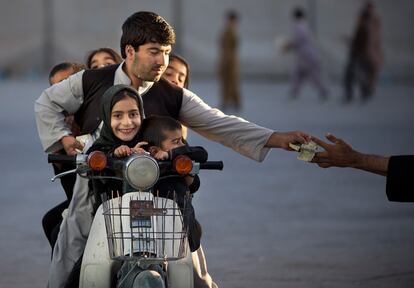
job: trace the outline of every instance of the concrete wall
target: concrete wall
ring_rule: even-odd
[[[193,75],[214,75],[217,58],[217,38],[223,23],[223,14],[229,7],[239,11],[241,18],[239,28],[241,41],[240,54],[243,76],[274,77],[288,75],[292,59],[291,55],[281,54],[277,48],[277,43],[289,37],[291,27],[290,14],[292,7],[299,5],[309,9],[312,18],[326,73],[334,77],[341,75],[347,51],[346,37],[351,35],[362,0],[227,0],[141,0],[137,1],[127,0],[21,0],[11,1],[1,0],[0,21],[0,70],[17,75],[32,75],[42,71],[47,71],[53,64],[65,60],[83,61],[87,52],[98,47],[109,46],[118,50],[121,31],[120,27],[126,17],[139,10],[150,10],[160,14],[176,27],[179,52],[187,58],[191,64]],[[414,33],[411,27],[414,23],[411,18],[414,13],[414,2],[410,0],[379,0],[375,2],[382,17],[383,31],[383,44],[386,62],[383,71],[383,78],[403,78],[414,79],[414,60],[411,54],[414,49]]]

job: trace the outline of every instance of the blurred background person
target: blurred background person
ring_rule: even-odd
[[[189,82],[190,72],[189,65],[186,60],[182,57],[176,54],[171,54],[169,57],[169,63],[162,77],[168,81],[182,88],[188,88]],[[182,124],[182,134],[184,139],[187,139],[188,131],[187,127]]]
[[[237,32],[237,28],[239,17],[236,11],[230,10],[225,14],[225,25],[219,39],[219,56],[218,71],[221,90],[221,109],[225,111],[229,108],[233,108],[238,111],[241,107],[241,99],[239,87],[239,63],[238,54],[239,40]]]
[[[346,103],[353,101],[353,87],[356,82],[360,91],[361,100],[365,102],[370,99],[374,92],[378,77],[380,67],[383,61],[383,55],[381,45],[381,24],[380,17],[374,5],[371,1],[367,1],[361,11],[357,23],[354,34],[351,40],[349,51],[348,61],[345,68],[344,85],[345,94],[344,101]]]
[[[89,53],[86,60],[86,64],[88,69],[95,69],[104,67],[109,65],[121,63],[122,59],[120,55],[114,50],[111,48],[105,47],[103,48],[99,48],[90,52]]]
[[[307,21],[305,12],[301,7],[297,7],[292,11],[293,26],[292,39],[286,43],[284,47],[284,52],[292,51],[296,57],[296,61],[293,70],[291,84],[291,90],[290,95],[291,99],[296,99],[305,80],[310,81],[315,86],[318,91],[320,99],[323,101],[327,99],[328,90],[322,80],[320,57]]]

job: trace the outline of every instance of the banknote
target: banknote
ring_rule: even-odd
[[[300,153],[297,158],[298,159],[304,161],[310,162],[313,158],[319,147],[315,142],[311,141],[306,143],[300,144],[290,143],[289,146],[292,149]]]

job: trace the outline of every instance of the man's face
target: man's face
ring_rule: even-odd
[[[129,51],[127,54],[128,59],[132,59],[131,71],[134,77],[144,81],[158,81],[161,77],[168,65],[169,59],[169,55],[171,51],[171,45],[163,45],[156,43],[149,43],[139,46],[138,51]]]

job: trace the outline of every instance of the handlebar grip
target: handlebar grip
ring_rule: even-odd
[[[223,170],[223,161],[208,161],[204,163],[200,163],[200,169],[217,170]]]
[[[66,155],[52,154],[48,154],[48,163],[59,163],[76,164],[76,156]]]

